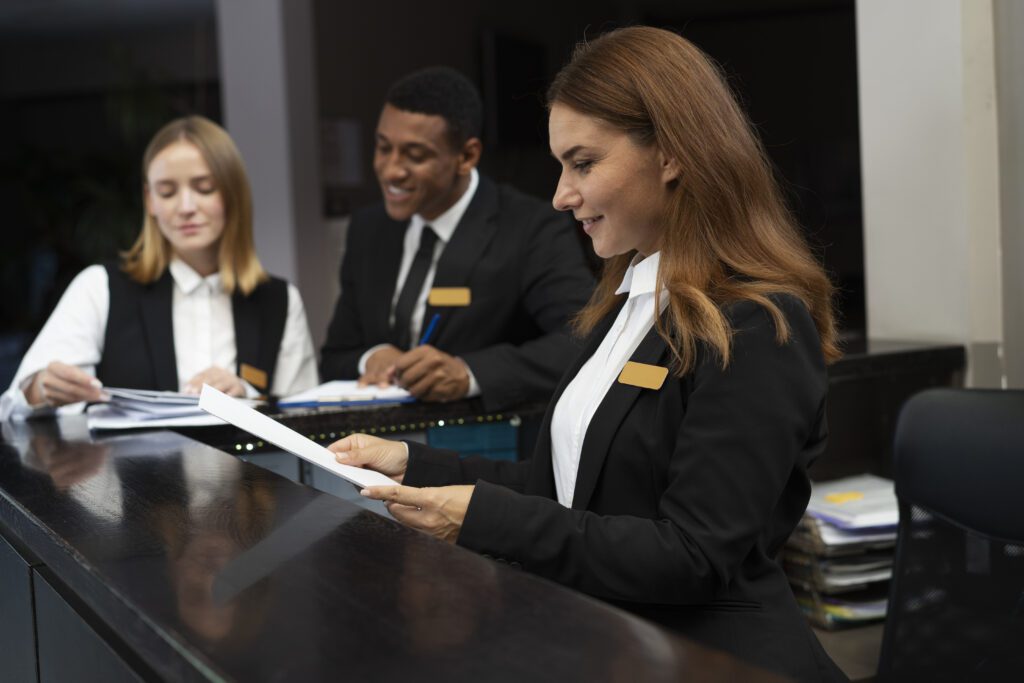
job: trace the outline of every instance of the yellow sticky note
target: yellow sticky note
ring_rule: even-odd
[[[471,290],[466,287],[435,287],[430,290],[428,297],[428,304],[432,306],[443,307],[452,307],[469,306],[471,302]]]
[[[668,368],[660,366],[628,361],[618,377],[619,382],[625,384],[642,388],[657,390],[661,388],[668,374]]]
[[[240,377],[255,388],[264,391],[267,389],[267,374],[266,372],[243,362],[240,367]]]
[[[864,494],[860,492],[837,492],[836,493],[826,494],[825,499],[828,503],[840,504],[860,500],[864,498]]]

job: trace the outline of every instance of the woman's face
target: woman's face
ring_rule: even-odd
[[[554,104],[549,119],[549,136],[551,152],[563,167],[553,200],[554,207],[561,211],[571,211],[590,237],[597,255],[606,258],[636,250],[645,256],[657,252],[670,190],[668,184],[677,178],[676,164],[668,162],[656,146],[641,146],[625,133],[600,120],[580,113],[564,105]]]
[[[175,253],[187,261],[192,257],[215,258],[225,224],[223,199],[206,162],[198,148],[190,142],[178,141],[161,150],[154,158],[147,169],[145,201],[148,213],[155,219],[161,232],[170,243]]]

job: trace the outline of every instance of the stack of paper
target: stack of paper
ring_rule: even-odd
[[[167,427],[200,426],[223,424],[221,420],[214,418],[200,409],[198,395],[164,391],[155,391],[105,387],[104,391],[111,397],[109,402],[90,406],[87,412],[89,428],[93,430],[128,429]]]
[[[807,514],[830,523],[842,529],[894,528],[898,521],[898,507],[892,481],[868,474],[826,482],[813,484],[811,497],[807,507]]]
[[[826,629],[884,618],[889,579],[891,575],[899,514],[892,481],[866,474],[828,482],[814,483],[806,513],[781,554],[783,565],[800,603],[812,621]]]
[[[356,380],[338,380],[328,382],[312,389],[281,399],[277,405],[282,408],[352,407],[410,402],[416,400],[405,389],[396,386],[380,387],[374,385],[359,387]]]
[[[888,588],[886,584],[879,584],[874,588],[854,594],[846,594],[839,596],[813,596],[807,593],[797,593],[797,600],[804,612],[817,624],[830,629],[867,623],[885,618],[887,608]]]

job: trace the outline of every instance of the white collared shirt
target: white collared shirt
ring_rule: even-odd
[[[628,293],[628,297],[609,330],[592,356],[587,360],[559,398],[553,413],[551,425],[552,461],[558,502],[571,508],[583,442],[591,420],[615,380],[655,322],[655,289],[661,252],[657,252],[646,258],[636,257],[626,272],[616,294]],[[667,291],[661,290],[659,312],[668,304]]]
[[[419,340],[421,334],[428,296],[434,279],[438,262],[472,200],[479,185],[479,173],[474,167],[471,172],[469,185],[461,197],[449,209],[432,221],[428,221],[417,213],[411,218],[404,237],[402,258],[391,303],[391,311],[389,315],[389,326],[394,328],[394,310],[418,248],[424,226],[429,225],[438,237],[434,247],[432,262],[424,280],[423,285],[412,311],[410,323],[410,338],[415,341]],[[360,357],[358,368],[360,375],[365,374],[367,361],[372,354],[388,344],[380,344],[369,349]],[[467,397],[479,395],[480,389],[472,373],[467,366],[470,379],[470,387]]]
[[[0,398],[0,421],[14,415],[29,415],[33,409],[27,404],[24,391],[37,372],[55,360],[79,367],[93,375],[102,356],[110,302],[108,276],[104,266],[96,265],[84,269],[70,284],[51,315],[24,357],[9,389]],[[182,261],[174,259],[169,266],[174,284],[172,296],[172,324],[179,390],[196,374],[212,366],[218,366],[234,373],[237,356],[231,298],[222,288],[219,274],[202,277]],[[272,388],[274,395],[289,395],[315,386],[318,382],[315,356],[300,294],[294,286],[289,283],[287,315]],[[81,411],[81,403],[60,409],[64,412]]]

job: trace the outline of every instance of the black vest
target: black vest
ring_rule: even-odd
[[[173,279],[168,268],[154,283],[144,285],[132,280],[115,264],[106,265],[109,283],[110,306],[102,356],[97,367],[97,376],[106,386],[126,388],[175,391],[179,390],[172,319],[172,301]],[[246,296],[237,291],[231,296],[237,355],[236,375],[240,375],[240,367],[243,362],[267,373],[267,387],[256,387],[267,394],[273,385],[274,372],[284,330],[288,306],[288,287],[285,281],[272,277]]]

